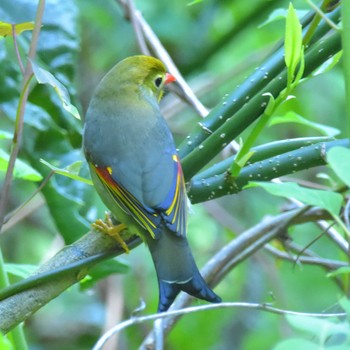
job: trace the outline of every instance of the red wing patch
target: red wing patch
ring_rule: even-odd
[[[127,190],[113,179],[112,174],[112,169],[109,167],[103,167],[93,166],[100,180],[121,208],[130,215],[144,228],[150,233],[152,237],[157,237],[161,232],[162,220],[168,228],[177,235],[186,235],[187,211],[187,200],[185,186],[181,165],[177,155],[173,155],[174,167],[174,179],[170,190],[166,198],[160,205],[155,208],[146,207],[142,204]]]
[[[143,227],[148,231],[154,239],[159,233],[159,228],[161,217],[154,210],[150,208],[146,208],[128,191],[117,183],[112,177],[112,169],[109,167],[102,167],[94,166],[97,175],[100,180],[122,209],[129,214]]]

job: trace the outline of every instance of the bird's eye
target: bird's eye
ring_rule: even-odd
[[[157,77],[154,81],[155,86],[158,88],[159,88],[161,84],[163,79],[161,78],[163,77]]]

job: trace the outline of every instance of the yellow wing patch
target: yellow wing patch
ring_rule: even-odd
[[[154,238],[159,234],[158,230],[159,224],[161,219],[158,214],[154,212],[151,208],[147,209],[128,191],[121,186],[111,177],[112,173],[111,167],[104,168],[95,166],[94,167],[99,178],[109,192],[115,199],[120,207],[125,211],[131,214],[136,221],[149,232],[152,237]]]
[[[178,157],[175,153],[172,157],[174,164],[174,177],[172,185],[167,196],[161,204],[154,208],[146,207],[126,189],[115,181],[112,176],[113,170],[111,167],[103,167],[93,166],[100,180],[120,207],[126,212],[130,214],[140,225],[148,231],[153,238],[157,237],[161,232],[163,224],[177,235],[186,235],[187,213],[187,201],[185,185],[180,162]]]

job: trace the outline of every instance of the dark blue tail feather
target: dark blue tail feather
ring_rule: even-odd
[[[159,289],[159,299],[158,312],[164,312],[169,308],[181,290],[197,298],[216,303],[220,302],[221,298],[214,293],[209,287],[201,275],[197,267],[188,244],[186,237],[182,236],[177,236],[169,230],[164,230],[157,239],[148,238],[148,243],[149,247],[157,273]]]
[[[162,312],[167,311],[180,291],[183,291],[192,296],[209,302],[216,303],[221,303],[221,298],[212,291],[208,286],[200,274],[198,273],[193,279],[185,283],[169,283],[158,279],[159,291],[159,297],[158,312]]]

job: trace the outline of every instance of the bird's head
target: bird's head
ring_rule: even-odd
[[[163,86],[176,80],[171,74],[167,73],[165,66],[161,61],[153,57],[140,55],[129,57],[121,61],[107,74],[106,78],[112,82],[115,87],[116,85],[119,89],[130,88],[134,90],[140,90],[155,97],[158,102],[159,102],[163,94]]]

